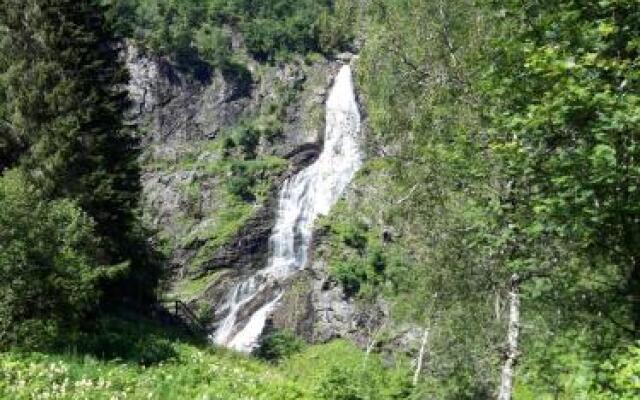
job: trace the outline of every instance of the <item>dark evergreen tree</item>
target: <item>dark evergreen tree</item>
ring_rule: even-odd
[[[102,11],[96,2],[88,0],[1,0],[0,5],[0,24],[3,34],[0,50],[3,94],[6,98],[3,125],[5,147],[14,155],[14,159],[41,191],[44,198],[72,198],[96,221],[96,229],[103,245],[99,252],[100,262],[107,264],[119,264],[126,261],[132,261],[132,277],[139,277],[141,271],[151,272],[143,240],[138,230],[136,211],[140,187],[137,163],[137,144],[133,129],[125,124],[123,117],[128,105],[126,89],[127,74],[120,60],[113,33],[105,22]],[[149,292],[155,278],[143,272],[145,284],[134,288],[118,285],[118,294]]]

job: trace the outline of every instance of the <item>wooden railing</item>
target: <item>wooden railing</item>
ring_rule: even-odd
[[[164,300],[160,302],[166,310],[175,317],[181,320],[191,329],[198,333],[203,333],[207,331],[206,327],[187,305],[183,302],[179,300]]]

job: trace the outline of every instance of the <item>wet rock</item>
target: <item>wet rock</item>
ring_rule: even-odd
[[[392,227],[386,227],[383,229],[382,236],[382,241],[385,243],[390,243],[394,241],[394,240],[398,235],[396,230]]]
[[[266,264],[268,253],[269,238],[275,222],[275,208],[274,204],[276,196],[272,196],[270,201],[268,201],[242,229],[232,238],[228,244],[218,249],[211,259],[211,260],[204,264],[201,272],[204,272],[215,269],[233,267],[242,269],[249,268],[257,268]]]
[[[341,286],[329,277],[328,267],[322,258],[313,261],[309,264],[307,269],[298,274],[291,283],[280,305],[273,313],[273,328],[292,331],[309,341],[315,343],[322,343],[338,338],[348,339],[362,347],[366,347],[372,333],[376,331],[385,324],[389,316],[386,304],[381,302],[372,304],[364,308],[352,298],[346,295]]]
[[[336,60],[346,63],[349,63],[354,56],[354,54],[349,52],[344,52],[336,55]]]

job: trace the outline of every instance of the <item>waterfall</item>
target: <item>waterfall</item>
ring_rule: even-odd
[[[360,132],[360,116],[354,92],[351,68],[345,64],[337,75],[326,103],[326,127],[323,150],[316,161],[301,172],[285,181],[280,193],[275,225],[270,241],[270,252],[267,266],[233,287],[227,295],[225,308],[229,312],[211,337],[215,343],[249,353],[255,346],[264,328],[266,320],[283,295],[281,283],[306,265],[314,220],[320,215],[326,215],[341,195],[361,165],[362,157],[357,140]]]

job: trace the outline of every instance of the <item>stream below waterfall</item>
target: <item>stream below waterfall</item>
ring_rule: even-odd
[[[270,252],[267,266],[235,285],[227,294],[223,311],[227,314],[211,337],[214,342],[243,352],[250,352],[255,348],[269,316],[283,296],[283,283],[306,264],[315,219],[320,215],[326,215],[345,190],[362,163],[362,154],[358,143],[361,121],[354,90],[351,68],[345,64],[336,77],[326,102],[326,128],[323,149],[316,161],[296,175],[286,180],[280,192],[275,226],[270,239]]]

